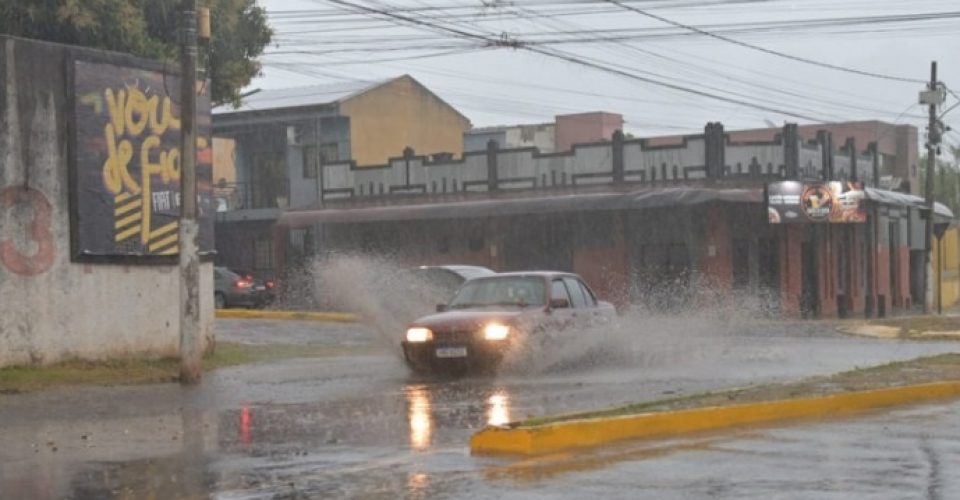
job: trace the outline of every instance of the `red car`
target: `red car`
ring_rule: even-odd
[[[616,313],[613,305],[598,300],[590,288],[576,274],[557,272],[517,272],[496,274],[466,281],[459,289],[450,303],[437,306],[437,313],[419,319],[410,325],[401,342],[406,362],[414,372],[448,371],[494,368],[500,363],[508,349],[517,343],[531,340],[542,331],[611,320]]]

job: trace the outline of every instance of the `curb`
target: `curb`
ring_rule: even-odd
[[[333,322],[353,323],[358,321],[358,316],[348,313],[325,312],[293,311],[255,310],[232,309],[216,309],[215,317],[220,318],[249,319],[301,320],[310,321]]]
[[[472,454],[538,455],[606,444],[631,439],[650,439],[674,437],[707,431],[800,419],[812,419],[850,415],[874,409],[948,399],[960,397],[960,380],[846,393],[817,397],[773,401],[727,406],[650,413],[604,418],[564,421],[532,427],[488,427],[471,436],[470,447]]]

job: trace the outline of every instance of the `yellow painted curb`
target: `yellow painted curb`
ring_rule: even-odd
[[[319,321],[328,322],[355,322],[359,319],[356,315],[348,313],[324,312],[293,311],[254,310],[234,309],[217,309],[215,313],[217,318],[254,319],[297,320]]]
[[[757,424],[807,418],[819,418],[849,415],[873,409],[960,397],[960,381],[951,381],[847,393],[817,397],[764,402],[612,417],[558,422],[531,427],[488,427],[473,435],[470,441],[471,452],[475,454],[496,454],[537,455],[610,443],[629,439],[673,437],[693,433]]]

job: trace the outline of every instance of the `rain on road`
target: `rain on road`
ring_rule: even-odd
[[[486,424],[622,404],[641,400],[799,377],[954,350],[956,344],[877,341],[837,335],[826,323],[730,323],[717,328],[716,322],[676,319],[633,319],[619,336],[594,341],[614,343],[618,358],[580,359],[573,354],[581,349],[558,349],[548,363],[520,372],[447,381],[414,378],[403,366],[394,343],[361,326],[253,320],[217,320],[218,339],[237,342],[356,346],[358,352],[332,358],[296,359],[223,369],[209,374],[199,388],[184,388],[174,384],[133,387],[59,389],[32,394],[0,396],[0,498],[139,498],[148,497],[285,498],[602,497],[765,497],[794,490],[809,498],[841,497],[892,471],[908,470],[902,480],[888,480],[893,496],[939,498],[956,486],[942,477],[935,484],[920,472],[926,463],[956,463],[958,441],[947,430],[957,417],[957,405],[899,412],[853,424],[834,423],[734,435],[705,443],[694,440],[660,451],[603,452],[557,468],[567,473],[545,471],[516,475],[513,460],[470,456],[466,444],[471,433]],[[926,442],[909,430],[895,432],[899,439],[870,440],[903,419],[925,422]],[[854,469],[855,479],[819,474],[825,452],[829,463]],[[867,488],[863,497],[877,496],[877,488]],[[751,476],[751,470],[763,471],[763,481]],[[813,486],[796,489],[799,481]]]

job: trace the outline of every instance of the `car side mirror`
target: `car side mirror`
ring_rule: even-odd
[[[436,312],[441,313],[447,311],[448,308],[446,304],[437,304],[436,307]]]
[[[552,299],[550,302],[550,309],[561,309],[570,307],[570,303],[568,299],[562,298]]]

